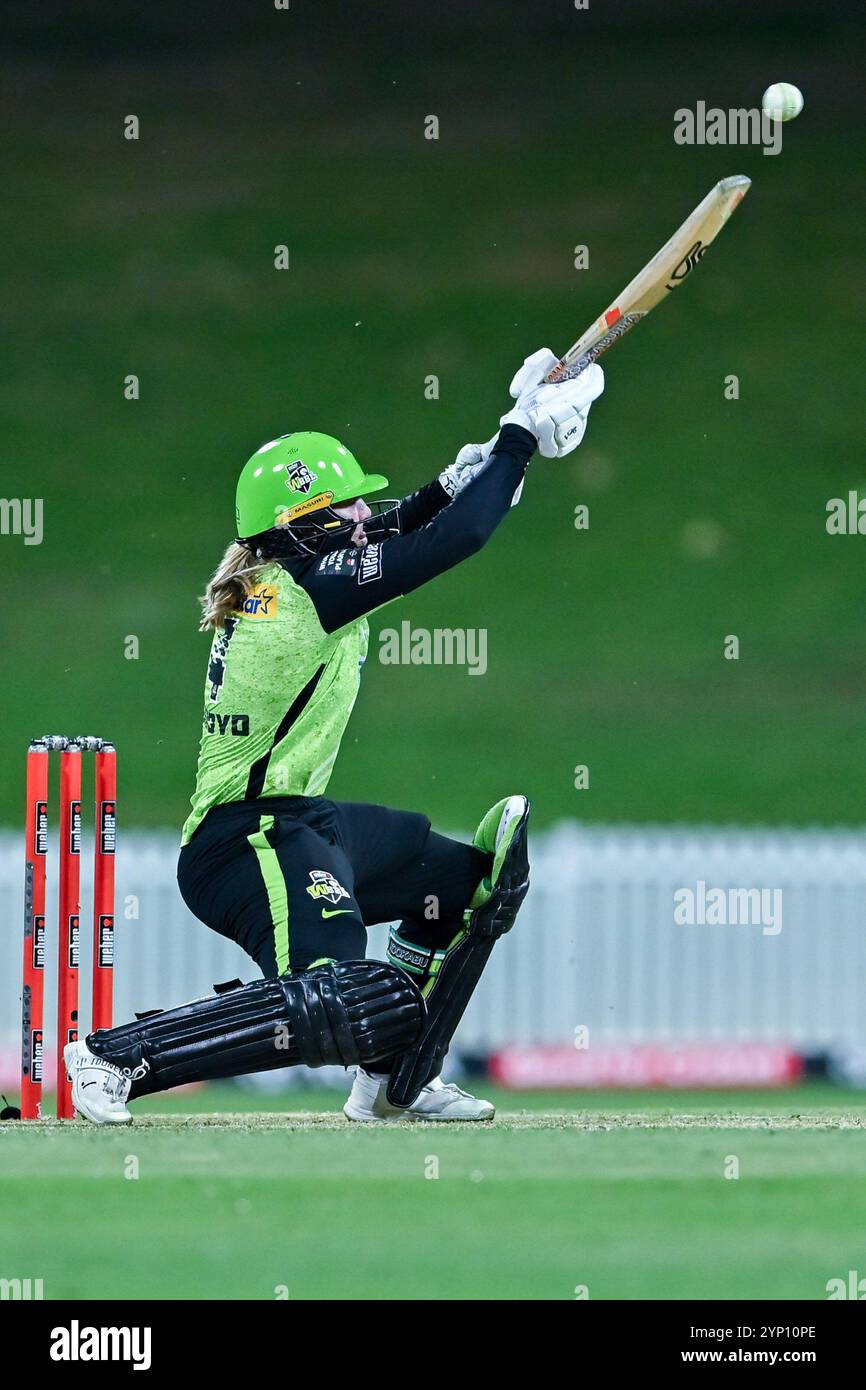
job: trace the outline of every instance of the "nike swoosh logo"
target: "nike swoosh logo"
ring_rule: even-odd
[[[352,909],[346,909],[329,911],[322,909],[322,918],[325,919],[333,917],[337,915],[352,915]]]

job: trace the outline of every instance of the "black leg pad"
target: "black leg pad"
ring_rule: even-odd
[[[369,1065],[415,1044],[426,1022],[426,1005],[417,987],[402,969],[376,961],[352,961],[329,964],[273,980],[258,981],[108,1030],[98,1030],[86,1039],[91,1050],[133,1075],[132,1098],[184,1084],[299,1065]]]
[[[437,975],[425,987],[428,1015],[427,1025],[417,1044],[393,1060],[387,1090],[387,1098],[392,1105],[405,1108],[413,1104],[421,1090],[441,1069],[452,1038],[479,980],[497,939],[511,929],[529,886],[529,865],[527,843],[528,810],[522,824],[518,827],[501,868],[497,882],[486,904],[465,913],[465,929],[456,936],[447,949]]]

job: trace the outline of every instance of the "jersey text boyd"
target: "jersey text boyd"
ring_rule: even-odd
[[[250,731],[250,725],[249,714],[219,714],[213,711],[205,711],[203,721],[207,733],[229,734],[239,736],[248,736]]]

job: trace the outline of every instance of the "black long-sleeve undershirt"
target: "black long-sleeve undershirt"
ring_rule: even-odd
[[[397,597],[411,592],[481,549],[509,510],[512,496],[537,445],[533,435],[518,425],[504,425],[486,465],[451,503],[437,481],[404,499],[405,515],[400,514],[403,533],[362,549],[351,547],[320,556],[287,558],[281,561],[312,599],[323,628],[330,633]]]
[[[399,503],[397,509],[399,516],[400,534],[407,534],[431,522],[451,502],[451,498],[439,481],[436,479],[403,498]]]

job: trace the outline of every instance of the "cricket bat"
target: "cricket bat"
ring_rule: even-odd
[[[605,311],[569,349],[545,378],[546,383],[554,384],[577,376],[611,347],[688,277],[748,191],[752,180],[739,174],[725,178],[718,182],[680,227]]]
[[[632,280],[618,297],[572,346],[545,377],[545,383],[554,384],[576,377],[618,341],[691,273],[749,189],[751,181],[747,176],[737,175],[720,180],[673,235]],[[523,488],[522,480],[512,499],[512,508],[519,502]]]

